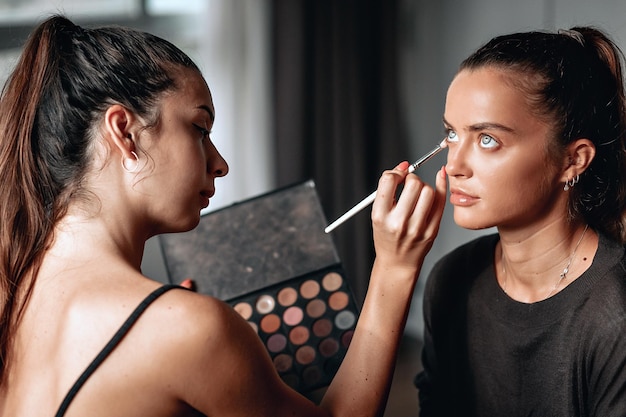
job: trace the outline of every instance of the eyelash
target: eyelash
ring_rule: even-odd
[[[480,146],[484,149],[492,149],[500,145],[499,141],[495,139],[492,135],[481,133],[479,136],[480,142]],[[444,130],[447,142],[454,142],[458,141],[458,136],[454,130],[450,128],[445,128]],[[486,137],[490,138],[497,146],[484,146],[483,139]]]
[[[456,132],[450,128],[445,127],[444,131],[447,143],[452,141],[451,135],[453,135],[455,139],[457,137]]]
[[[198,125],[194,124],[193,125],[202,135],[203,139],[209,139],[210,137],[211,132],[208,130]]]
[[[486,134],[481,134],[480,137],[480,141],[482,146],[484,144],[483,141],[485,137],[487,137],[491,139],[496,145],[494,146],[484,147],[487,149],[491,149],[500,145],[500,144],[493,136]]]

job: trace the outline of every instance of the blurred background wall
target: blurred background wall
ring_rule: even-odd
[[[6,78],[30,29],[39,21],[54,12],[64,13],[81,25],[122,24],[143,29],[167,38],[190,54],[202,69],[212,91],[217,115],[212,138],[231,166],[230,175],[217,181],[217,193],[208,211],[309,178],[315,180],[327,218],[331,221],[375,189],[379,173],[402,160],[415,160],[441,140],[443,133],[441,120],[446,90],[461,60],[489,38],[502,33],[521,30],[566,28],[576,25],[593,25],[607,30],[622,48],[626,48],[626,2],[619,0],[437,0],[190,0],[184,2],[165,0],[0,0],[0,82]],[[368,209],[332,232],[359,301],[364,296],[373,255]],[[432,262],[457,245],[488,231],[468,232],[454,225],[448,205],[439,236],[425,263],[410,315],[407,334],[418,339],[421,333],[421,291]],[[156,239],[148,242],[143,267],[145,273],[159,280],[168,281]],[[431,183],[438,168],[445,163],[445,155],[438,155],[435,160],[420,169],[419,174]]]

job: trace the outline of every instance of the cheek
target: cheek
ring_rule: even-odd
[[[526,165],[512,166],[512,164],[491,165],[483,163],[476,165],[473,171],[474,176],[477,180],[475,190],[480,199],[480,203],[470,207],[454,207],[454,218],[457,225],[468,229],[477,230],[500,225],[515,219],[519,219],[543,209],[546,203],[551,200],[549,195],[554,192],[549,179],[545,174],[546,166],[534,166]]]
[[[484,174],[485,179],[482,183],[484,195],[492,201],[498,201],[500,206],[515,206],[523,203],[523,201],[532,200],[536,198],[543,198],[551,189],[549,181],[546,175],[544,166],[537,166],[533,167],[527,166],[526,167],[510,168],[512,167],[498,169]]]
[[[206,170],[206,164],[205,151],[202,146],[188,146],[175,151],[178,153],[177,162],[178,169],[186,175],[194,178],[202,176]]]

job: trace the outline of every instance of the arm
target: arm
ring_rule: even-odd
[[[442,168],[437,175],[435,192],[424,184],[414,175],[404,176],[405,165],[395,170],[385,172],[381,178],[372,211],[372,218],[376,256],[366,297],[350,348],[321,405],[332,411],[332,415],[382,415],[385,407],[395,364],[397,350],[403,333],[412,296],[423,261],[437,235],[445,201],[446,189],[445,174]],[[404,180],[404,189],[396,204],[393,199],[397,188]]]
[[[195,342],[186,344],[184,379],[189,381],[180,393],[182,399],[208,415],[248,416],[252,415],[283,416],[381,416],[385,407],[395,364],[396,354],[404,328],[415,284],[424,258],[430,249],[437,234],[445,202],[446,183],[443,169],[437,176],[436,191],[424,184],[418,177],[405,172],[407,163],[382,174],[372,212],[372,219],[376,257],[372,270],[367,296],[350,347],[319,408],[281,382],[258,336],[231,309],[216,302],[209,308],[205,304],[201,315],[212,319],[203,326],[196,326],[191,330]],[[401,196],[395,201],[396,190],[401,184],[405,184]]]

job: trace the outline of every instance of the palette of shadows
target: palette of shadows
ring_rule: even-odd
[[[198,292],[214,296],[227,302],[247,321],[261,339],[282,379],[295,389],[304,394],[328,385],[334,376],[349,346],[359,313],[351,288],[331,237],[323,231],[326,223],[313,181],[307,181],[246,200],[202,216],[199,226],[189,233],[162,235],[159,239],[169,278],[172,283],[179,283],[188,278],[194,279]]]

